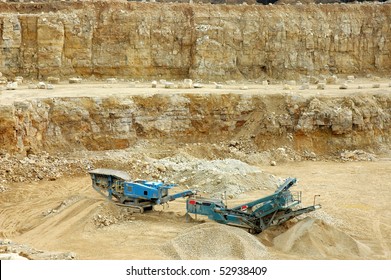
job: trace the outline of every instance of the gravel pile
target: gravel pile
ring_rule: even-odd
[[[205,160],[192,157],[186,154],[181,153],[173,157],[164,158],[159,160],[153,160],[151,164],[160,174],[159,178],[166,182],[171,182],[176,183],[181,187],[185,189],[194,189],[207,194],[211,197],[221,198],[226,191],[228,197],[234,197],[249,190],[266,189],[274,190],[279,182],[274,176],[265,173],[257,167],[249,165],[239,160],[234,159],[212,160]]]
[[[344,225],[344,223],[339,219],[335,218],[331,216],[323,210],[322,209],[318,209],[317,211],[312,212],[309,214],[307,214],[313,218],[320,220],[327,224],[331,226],[338,227],[340,227]]]
[[[50,180],[55,180],[63,175],[84,174],[92,165],[90,161],[83,159],[68,159],[58,156],[52,156],[45,152],[37,155],[30,155],[21,159],[7,154],[8,153],[0,155],[0,178],[7,182],[28,182],[37,181],[45,179]]]
[[[229,260],[238,259],[242,260],[257,259],[268,259],[269,255],[264,245],[259,242],[257,238],[242,229],[214,223],[205,223],[190,228],[168,242],[161,247],[163,252],[169,259],[194,260],[209,260],[224,259]]]

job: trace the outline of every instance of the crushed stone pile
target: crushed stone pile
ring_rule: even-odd
[[[345,226],[349,226],[345,224],[347,223],[329,214],[323,209],[317,209],[319,210],[309,213],[308,215],[312,218],[320,220],[330,226],[339,228]]]
[[[54,156],[44,152],[36,155],[31,154],[23,158],[16,157],[6,153],[0,153],[0,181],[5,182],[28,182],[39,181],[44,179],[51,180],[55,180],[64,175],[83,174],[93,165],[88,159],[69,159],[59,156]]]
[[[222,198],[226,193],[228,198],[232,198],[244,192],[252,190],[275,190],[279,184],[283,182],[284,178],[280,179],[270,174],[263,172],[259,167],[251,165],[240,160],[231,158],[213,160],[195,157],[185,152],[180,151],[174,155],[171,154],[160,158],[152,157],[144,153],[136,153],[125,151],[114,150],[109,152],[91,154],[87,153],[84,154],[85,161],[82,164],[89,167],[115,169],[124,171],[128,173],[132,179],[143,179],[176,184],[175,190],[179,191],[189,189],[197,190],[201,193],[207,194],[209,197]]]
[[[345,233],[330,225],[320,220],[307,217],[296,224],[288,230],[274,238],[273,243],[275,248],[286,253],[297,255],[303,258],[318,259],[359,259],[364,258],[369,255],[369,249]]]
[[[27,245],[23,244],[19,244],[7,239],[1,240],[0,238],[0,260],[71,260],[76,259],[76,254],[72,252],[50,252],[34,249]]]
[[[302,153],[297,152],[291,148],[286,146],[270,149],[263,151],[254,150],[249,152],[243,152],[240,145],[234,145],[230,144],[229,148],[229,152],[233,157],[245,162],[253,165],[266,164],[268,165],[271,162],[276,162],[280,163],[294,161],[300,161],[306,159],[310,159],[312,160],[317,158],[316,154],[312,152],[305,151]],[[234,142],[237,143],[243,143],[241,142]]]
[[[183,153],[174,156],[152,161],[152,164],[161,175],[160,177],[163,181],[176,183],[181,187],[194,189],[213,197],[221,198],[226,191],[227,196],[232,198],[246,191],[262,189],[269,190],[274,190],[281,181],[274,176],[263,172],[259,168],[235,159],[211,160],[198,159]]]
[[[269,255],[265,246],[258,241],[254,236],[242,229],[214,223],[204,223],[195,226],[183,232],[162,246],[163,253],[170,259],[195,260],[213,260],[224,259],[228,260],[235,259],[247,260],[252,259],[268,259]]]

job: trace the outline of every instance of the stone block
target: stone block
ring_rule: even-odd
[[[290,86],[296,86],[296,81],[294,80],[289,80],[291,81],[287,81],[286,84]]]
[[[37,88],[40,89],[46,89],[46,84],[44,82],[40,82],[37,84]]]
[[[72,84],[80,84],[82,82],[82,78],[78,78],[74,77],[75,78],[69,78],[69,83]]]
[[[333,75],[334,76],[330,76],[326,78],[327,85],[328,84],[337,84],[338,80],[337,76]]]
[[[18,83],[16,82],[8,82],[6,86],[6,89],[9,90],[16,90],[18,86]]]
[[[57,77],[53,77],[51,76],[47,78],[47,82],[51,84],[59,84],[60,80],[61,79]]]
[[[325,83],[318,83],[317,85],[317,89],[319,89],[324,90],[325,88]]]
[[[223,85],[221,84],[216,84],[215,87],[217,89],[222,89],[223,87]]]
[[[348,89],[348,84],[346,83],[342,84],[339,86],[339,89]]]
[[[18,76],[16,77],[15,77],[14,81],[18,83],[18,85],[22,84],[23,82],[23,77],[19,76]]]
[[[200,83],[194,83],[193,86],[195,88],[203,88],[203,85]]]
[[[173,89],[175,87],[174,83],[170,82],[165,82],[165,84],[164,84],[166,89]]]
[[[117,79],[115,78],[110,78],[106,79],[106,82],[110,84],[114,84],[118,83]]]

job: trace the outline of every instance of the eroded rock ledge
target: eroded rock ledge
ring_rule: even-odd
[[[60,97],[36,99],[0,106],[0,145],[6,152],[17,153],[39,152],[43,150],[50,152],[58,151],[91,150],[124,149],[143,139],[169,144],[200,142],[210,143],[238,139],[253,142],[260,150],[285,146],[299,150],[313,150],[320,154],[330,153],[347,149],[380,149],[390,146],[390,137],[391,97],[387,94],[381,94],[338,97],[330,97],[324,96],[310,97],[288,94],[259,95],[255,94],[178,94],[169,95],[165,94],[67,98]]]

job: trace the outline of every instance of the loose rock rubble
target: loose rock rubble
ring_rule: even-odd
[[[179,154],[175,156],[152,161],[152,164],[161,175],[162,181],[175,182],[179,184],[183,187],[195,189],[203,193],[206,193],[213,197],[221,197],[227,195],[232,197],[249,190],[262,189],[273,189],[277,186],[278,180],[274,177],[262,172],[259,168],[247,164],[241,161],[235,159],[213,160],[211,161],[194,158],[186,154]]]
[[[136,218],[133,214],[133,210],[130,208],[122,207],[118,207],[112,204],[106,204],[102,206],[101,206],[97,213],[97,214],[94,215],[93,220],[95,226],[99,228],[105,227],[122,222],[126,221],[129,222],[136,220]]]
[[[340,156],[343,161],[372,161],[376,160],[376,156],[374,154],[368,153],[362,150],[355,150],[353,151],[346,151],[342,152]]]
[[[92,166],[92,163],[84,159],[69,159],[58,156],[48,155],[50,154],[44,152],[35,156],[31,154],[26,157],[21,158],[4,153],[0,155],[0,178],[2,178],[8,182],[28,182],[37,181],[45,179],[50,180],[55,180],[59,178],[63,175],[82,174],[89,168]]]
[[[249,190],[274,190],[282,180],[264,172],[258,167],[250,164],[260,163],[254,155],[246,162],[253,161],[249,164],[238,158],[215,159],[211,160],[203,158],[196,157],[198,153],[198,145],[191,146],[186,146],[182,151],[168,153],[167,156],[157,159],[155,155],[150,155],[141,153],[135,154],[130,152],[120,151],[111,151],[106,154],[100,155],[86,156],[96,167],[103,168],[120,169],[126,171],[134,180],[138,178],[176,184],[176,189],[191,189],[199,191],[200,194],[207,194],[207,196],[219,198],[227,196],[234,197]],[[289,151],[282,149],[273,152],[273,157],[278,160],[284,157],[288,157]],[[227,148],[227,145],[220,145],[223,151],[219,151],[217,146],[211,147],[223,156]],[[244,153],[242,158],[246,158]]]
[[[0,240],[0,260],[17,260],[15,259],[26,260],[71,260],[76,259],[76,254],[72,252],[50,252],[39,250],[32,248],[27,245],[15,243],[10,240],[6,239]]]
[[[284,178],[278,178],[262,172],[262,165],[276,165],[286,162],[308,160],[312,161],[327,160],[341,160],[341,156],[321,156],[310,150],[298,152],[286,146],[261,152],[257,152],[244,141],[235,140],[228,143],[196,145],[198,144],[187,145],[175,152],[165,152],[160,148],[160,154],[127,151],[109,151],[100,154],[96,153],[85,156],[87,165],[103,168],[119,169],[128,172],[132,179],[144,179],[176,184],[178,189],[194,189],[207,196],[219,198],[227,196],[233,197],[250,190],[273,190],[281,183]],[[352,154],[343,153],[343,160],[373,160],[375,156],[364,152],[357,151]],[[135,147],[139,151],[144,149],[152,151],[154,148],[145,143],[139,142]]]

